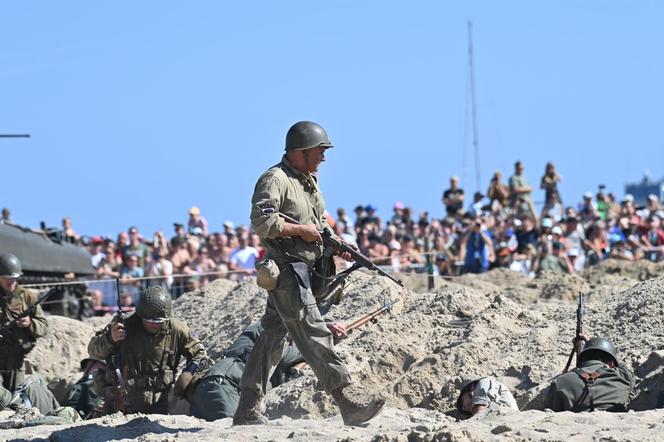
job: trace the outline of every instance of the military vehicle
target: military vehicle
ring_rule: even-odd
[[[36,288],[41,293],[48,291],[52,292],[43,305],[44,309],[53,314],[57,314],[74,318],[80,318],[94,314],[85,284],[73,284],[48,286],[48,284],[90,279],[94,276],[95,271],[92,265],[90,254],[83,248],[66,242],[62,231],[52,229],[34,230],[8,222],[0,222],[0,250],[16,255],[21,261],[23,274],[19,281],[22,284],[45,284],[44,288]]]

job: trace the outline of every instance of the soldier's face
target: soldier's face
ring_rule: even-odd
[[[5,292],[10,293],[11,293],[16,289],[17,285],[18,278],[4,277],[0,277],[0,286]]]
[[[151,334],[155,334],[159,331],[161,327],[161,323],[155,323],[143,320],[142,319],[142,324],[145,331]]]
[[[308,165],[309,172],[313,172],[317,171],[320,164],[325,161],[325,155],[326,147],[316,147],[314,148],[308,149],[307,153]]]

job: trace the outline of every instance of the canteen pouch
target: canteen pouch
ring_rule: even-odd
[[[264,259],[256,264],[257,274],[257,285],[269,291],[273,290],[277,287],[277,283],[280,272],[279,268],[274,260],[268,259]]]

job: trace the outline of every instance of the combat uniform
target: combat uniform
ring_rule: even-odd
[[[471,401],[471,408],[478,406],[490,407],[492,403],[508,407],[514,410],[519,411],[518,406],[511,392],[506,386],[495,379],[490,377],[479,379],[475,387],[473,397]]]
[[[548,389],[546,407],[554,411],[576,411],[574,412],[600,410],[617,412],[626,411],[626,407],[634,394],[635,381],[633,373],[627,368],[621,365],[611,368],[602,362],[597,360],[583,361],[580,367],[573,370],[554,379]]]
[[[251,325],[238,337],[224,354],[223,358],[218,361],[197,381],[188,395],[188,399],[191,404],[191,412],[194,417],[200,418],[210,421],[229,417],[233,417],[238,406],[240,395],[240,382],[248,357],[252,350],[257,339],[264,332],[260,321]],[[267,390],[283,382],[284,373],[292,366],[303,361],[301,355],[295,346],[289,344],[267,386]]]
[[[300,235],[284,236],[285,224],[283,217],[289,217],[292,223],[311,226],[331,232],[325,217],[324,201],[316,177],[312,172],[324,158],[324,151],[332,146],[325,130],[315,122],[301,121],[292,125],[286,136],[285,154],[280,163],[272,167],[259,178],[252,199],[251,223],[254,230],[260,237],[266,252],[266,265],[258,264],[258,279],[269,295],[265,312],[260,321],[265,330],[258,339],[248,360],[240,383],[241,396],[233,422],[237,425],[257,424],[268,422],[262,414],[261,400],[266,391],[271,371],[281,359],[288,334],[316,375],[324,390],[334,396],[346,425],[359,425],[371,419],[381,411],[385,401],[377,397],[371,397],[351,384],[351,378],[346,366],[334,350],[333,336],[322,318],[317,304],[328,295],[326,278],[334,273],[333,259],[319,242],[306,242]],[[273,278],[261,278],[262,270],[266,267]],[[304,164],[297,167],[291,163],[289,158]]]
[[[125,380],[129,404],[127,412],[168,414],[168,395],[176,379],[176,372],[182,355],[189,361],[199,362],[207,356],[204,348],[198,340],[192,336],[188,327],[184,322],[174,318],[166,320],[156,334],[151,334],[144,330],[141,317],[135,314],[128,317],[124,323],[128,338],[114,344],[111,339],[111,324],[96,334],[92,339],[88,347],[89,354],[93,358],[104,360],[118,351],[126,376]],[[113,371],[105,370],[107,388],[103,393],[107,403],[113,402],[107,399],[113,397],[116,378]]]
[[[271,370],[280,360],[284,350],[286,332],[290,335],[305,359],[313,369],[325,391],[329,392],[352,382],[346,367],[333,348],[333,338],[319,312],[316,299],[311,289],[311,271],[323,254],[323,245],[316,243],[308,243],[298,237],[276,237],[284,229],[284,220],[275,213],[265,214],[262,209],[272,207],[304,224],[313,224],[320,228],[329,227],[324,215],[324,202],[316,177],[299,171],[284,157],[281,162],[267,171],[258,181],[253,195],[251,219],[253,228],[260,237],[266,250],[266,257],[275,261],[280,271],[276,288],[270,291],[265,313],[260,321],[265,331],[257,340],[242,377],[241,387],[265,394]]]
[[[16,326],[15,322],[16,318],[38,300],[36,292],[18,286],[12,293],[7,293],[0,287],[0,318],[4,332],[0,342],[0,374],[2,378],[2,384],[8,391],[14,391],[25,378],[23,366],[25,355],[33,349],[36,343],[36,339],[45,335],[48,330],[48,324],[41,307],[38,305],[28,327],[22,328]]]

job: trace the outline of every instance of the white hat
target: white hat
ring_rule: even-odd
[[[633,195],[628,193],[628,194],[625,195],[622,200],[624,202],[633,202],[634,200],[634,199]]]
[[[555,234],[562,235],[562,230],[560,226],[554,226],[552,229],[552,233]]]
[[[553,225],[553,221],[552,219],[547,217],[542,219],[542,227],[546,227],[551,228]]]
[[[228,228],[231,229],[233,229],[235,226],[233,222],[229,220],[226,220],[223,225]]]
[[[583,198],[588,199],[592,199],[593,195],[590,191],[586,191],[583,195]]]

